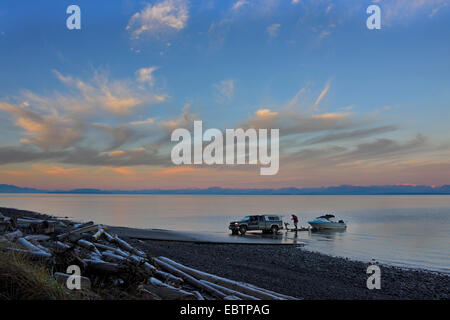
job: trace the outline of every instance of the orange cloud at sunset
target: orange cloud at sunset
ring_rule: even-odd
[[[51,167],[51,168],[43,170],[44,173],[51,175],[67,175],[80,173],[81,170],[77,168],[70,168],[68,169],[56,166]]]
[[[122,175],[134,175],[135,173],[136,172],[132,169],[128,167],[103,167],[106,169],[111,170]]]
[[[201,170],[202,169],[198,169],[190,167],[172,167],[174,168],[169,168],[158,171],[153,174],[156,176],[166,176],[190,173],[194,173],[195,172],[199,173]]]

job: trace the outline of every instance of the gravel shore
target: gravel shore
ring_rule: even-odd
[[[366,284],[368,276],[366,272],[368,264],[343,258],[337,258],[313,252],[309,252],[297,246],[212,244],[204,244],[181,242],[143,240],[131,240],[137,246],[154,256],[164,256],[175,260],[181,263],[204,271],[235,280],[247,282],[268,289],[305,299],[450,299],[450,276],[442,274],[416,270],[406,270],[390,266],[380,265],[381,271],[381,290],[368,290]]]
[[[333,257],[314,252],[310,252],[299,246],[293,245],[229,244],[219,244],[173,241],[139,240],[134,238],[136,231],[139,235],[140,229],[120,228],[122,232],[121,237],[152,256],[164,256],[191,267],[231,279],[250,283],[271,290],[305,299],[382,299],[387,300],[402,299],[417,299],[421,300],[438,299],[450,299],[450,275],[419,270],[400,269],[396,267],[381,265],[381,290],[367,290],[366,282],[368,277],[366,271],[369,264],[344,258]],[[0,208],[2,212],[6,213],[10,216],[20,217],[31,216],[38,218],[49,218],[48,215],[28,211],[6,208]]]

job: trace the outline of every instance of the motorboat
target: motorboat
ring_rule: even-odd
[[[316,218],[312,221],[308,221],[308,222],[312,227],[313,229],[318,230],[322,230],[326,229],[331,230],[341,230],[346,229],[347,225],[346,224],[343,220],[336,221],[335,216],[330,214],[328,214]]]

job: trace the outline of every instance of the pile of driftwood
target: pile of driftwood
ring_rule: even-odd
[[[6,217],[0,213],[0,241],[2,250],[19,252],[29,256],[33,259],[45,260],[57,281],[66,284],[72,274],[66,273],[68,265],[77,265],[82,272],[80,277],[82,289],[96,289],[116,287],[125,288],[136,296],[147,299],[180,300],[203,300],[208,299],[239,300],[283,300],[295,298],[257,287],[250,284],[231,280],[200,271],[183,265],[165,257],[151,257],[117,236],[109,233],[106,227],[92,222],[82,223],[76,223],[66,220]]]

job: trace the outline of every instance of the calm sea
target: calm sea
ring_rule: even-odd
[[[314,233],[308,232],[299,232],[297,238],[306,243],[306,249],[336,256],[342,256],[364,261],[375,259],[380,262],[405,267],[422,268],[450,273],[450,196],[252,196],[178,195],[60,195],[38,194],[0,194],[0,206],[24,209],[85,221],[91,220],[109,225],[221,233],[228,233],[227,227],[230,220],[234,220],[244,215],[262,213],[283,215],[288,223],[291,213],[296,213],[300,219],[300,225],[307,225],[308,220],[325,213],[333,213],[348,223],[348,229],[343,232]],[[290,232],[285,237],[291,238],[295,235]]]

